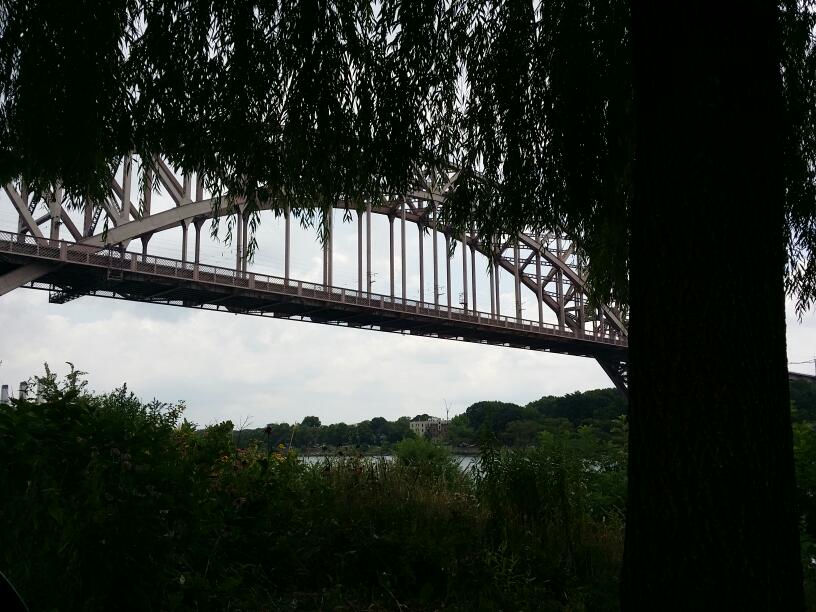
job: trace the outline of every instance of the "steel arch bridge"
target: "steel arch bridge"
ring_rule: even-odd
[[[292,212],[284,211],[283,274],[275,277],[251,271],[248,255],[249,217],[245,200],[209,196],[196,175],[176,173],[162,158],[155,158],[152,170],[127,156],[111,180],[110,196],[79,212],[67,210],[63,191],[58,184],[46,193],[33,194],[23,181],[6,184],[3,206],[16,218],[16,231],[0,231],[0,296],[20,287],[47,290],[52,303],[62,303],[87,295],[224,311],[522,348],[595,358],[620,391],[627,392],[627,327],[619,310],[611,304],[592,308],[573,243],[559,234],[522,232],[489,242],[470,232],[457,235],[439,220],[439,212],[456,180],[456,172],[418,172],[411,192],[367,203],[364,211],[357,211],[357,287],[335,286],[333,214],[328,216],[330,230],[322,245],[322,279],[316,283],[290,277]],[[206,221],[234,214],[235,264],[228,267],[210,265],[202,259],[202,227]],[[371,215],[387,217],[389,250],[388,293],[373,293]],[[148,252],[151,237],[180,228],[179,258],[158,257]],[[502,314],[500,277],[511,276],[514,294],[512,313]],[[408,299],[407,263],[416,263],[419,273],[419,299]],[[418,228],[417,251],[412,261],[406,250],[406,227],[409,222]],[[523,317],[522,292],[533,293],[538,318]],[[488,285],[490,309],[479,310],[477,282]],[[477,274],[476,253],[488,259],[482,274]],[[457,282],[462,289],[458,305],[454,303],[452,284]],[[432,295],[425,295],[425,274],[434,280]],[[333,206],[354,216],[345,201]],[[430,257],[425,252],[425,234],[431,237]],[[395,252],[395,224],[399,235],[399,253]],[[266,211],[271,206],[261,203],[257,208]],[[192,257],[188,238],[192,227]],[[129,250],[138,239],[141,248]],[[397,260],[401,275],[394,275]],[[443,279],[446,292],[439,291]]]

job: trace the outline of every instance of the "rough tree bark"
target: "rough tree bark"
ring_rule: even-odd
[[[635,195],[631,233],[630,424],[629,494],[621,602],[625,610],[795,610],[803,608],[786,360],[783,276],[784,257],[783,176],[780,127],[782,106],[778,17],[775,2],[633,1],[636,123]]]

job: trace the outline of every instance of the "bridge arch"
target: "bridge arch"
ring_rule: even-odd
[[[522,232],[516,236],[503,238],[500,244],[488,244],[474,234],[453,235],[452,229],[437,222],[447,191],[455,182],[455,176],[447,176],[438,183],[420,175],[414,190],[356,212],[358,224],[370,223],[370,215],[382,215],[388,218],[391,244],[391,271],[393,287],[393,236],[395,220],[442,234],[446,245],[451,241],[458,242],[464,259],[463,284],[467,295],[467,250],[471,249],[471,288],[475,300],[475,252],[488,259],[491,302],[496,301],[490,316],[499,314],[498,280],[500,270],[509,273],[515,281],[516,315],[521,321],[520,292],[522,287],[535,294],[541,320],[544,305],[556,316],[562,329],[582,333],[590,326],[593,334],[601,333],[623,340],[628,337],[625,324],[614,307],[604,305],[593,311],[587,308],[588,289],[582,277],[569,262],[574,259],[569,240],[551,233],[540,235]],[[144,191],[145,215],[134,208],[131,196],[136,177],[131,171],[133,161],[127,160],[123,165],[121,182],[112,177],[112,196],[91,215],[87,209],[81,232],[65,210],[58,185],[47,197],[48,214],[34,219],[36,200],[21,184],[3,186],[19,216],[18,231],[45,239],[40,227],[50,221],[50,239],[58,238],[60,227],[64,226],[81,248],[98,250],[113,245],[126,245],[141,238],[145,254],[150,237],[172,229],[183,228],[183,258],[187,252],[187,233],[191,225],[195,233],[195,259],[197,264],[201,227],[206,220],[232,214],[244,204],[239,200],[230,204],[223,198],[205,197],[200,185],[193,194],[193,185],[198,182],[193,175],[177,176],[160,158],[156,163],[158,184],[167,192],[175,206],[166,210],[150,212],[150,192]],[[0,276],[0,294],[42,276],[45,268],[37,262]],[[331,238],[324,244],[324,284],[331,285]],[[602,365],[618,385],[621,374],[625,377],[625,363],[613,361]],[[95,232],[100,216],[105,216],[107,231]],[[246,269],[246,261],[239,252],[235,267]],[[348,210],[347,202],[335,202],[334,209]],[[239,250],[242,231],[246,232],[245,223],[238,225]],[[262,212],[273,208],[266,203],[256,207]],[[525,268],[534,264],[537,273],[528,273]],[[144,184],[153,184],[153,176],[147,176]],[[290,217],[286,214],[287,236]],[[448,258],[447,250],[443,248],[443,258]],[[363,247],[358,242],[358,255]],[[404,254],[401,267],[405,269]]]

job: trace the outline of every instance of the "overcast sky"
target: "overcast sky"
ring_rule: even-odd
[[[16,391],[19,381],[42,372],[44,362],[63,375],[68,360],[87,373],[91,389],[104,393],[124,383],[144,400],[186,401],[188,418],[201,426],[230,418],[236,425],[248,420],[249,426],[261,426],[268,422],[296,422],[308,415],[317,415],[325,423],[343,421],[352,423],[378,416],[392,419],[425,412],[444,416],[446,400],[453,416],[478,400],[501,400],[524,404],[543,396],[612,386],[599,366],[591,359],[306,323],[90,297],[86,297],[61,305],[48,304],[48,293],[23,288],[0,298],[0,381]],[[356,224],[341,224],[336,220],[334,285],[356,287]],[[319,280],[321,272],[321,253],[312,230],[293,231],[292,278]],[[253,266],[256,271],[277,274],[282,270],[282,223],[270,216],[262,223],[259,238],[261,249]],[[810,312],[799,324],[788,304],[788,353],[790,362],[812,359],[816,353],[816,317]],[[388,293],[388,221],[374,215],[372,231],[374,242],[374,291]],[[152,254],[179,257],[179,233],[174,231],[156,236],[150,244]],[[206,240],[202,260],[223,265],[234,264],[234,252],[221,244]],[[490,311],[484,263],[477,259],[480,275],[478,309]],[[13,229],[17,221],[6,201],[0,200],[0,229]],[[512,313],[512,277],[502,278],[503,313]],[[457,260],[452,281],[454,302],[458,302],[461,285],[461,260]],[[418,297],[418,272],[408,267],[408,297]],[[406,247],[411,254],[418,249],[417,227],[408,224]],[[532,292],[525,299],[525,318],[537,318]],[[433,280],[426,270],[426,300],[432,300]],[[431,265],[431,242],[425,237],[426,267]],[[805,364],[790,369],[813,374],[814,366]]]

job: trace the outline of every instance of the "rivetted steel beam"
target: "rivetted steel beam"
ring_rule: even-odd
[[[290,223],[291,211],[288,205],[285,210],[285,223],[284,268],[284,278],[287,285],[290,277]]]
[[[81,241],[83,237],[79,230],[76,226],[73,221],[68,215],[64,207],[65,206],[60,206],[60,220],[63,226],[67,229],[71,235],[73,240],[77,242]]]
[[[471,243],[470,247],[471,259],[471,279],[472,301],[471,308],[475,313],[478,309],[477,304],[477,289],[476,280],[477,276],[476,271],[476,247],[474,243]]]
[[[182,238],[181,255],[182,255],[181,259],[184,264],[187,260],[188,232],[188,228],[189,222],[185,220],[181,222]]]
[[[236,213],[235,222],[235,245],[236,259],[235,270],[240,271],[242,267],[241,265],[242,255],[242,231],[243,225],[241,217],[240,207]]]
[[[557,304],[558,304],[557,312],[559,327],[562,332],[565,328],[565,308],[563,271],[560,267],[556,267],[557,272],[556,287]],[[556,253],[560,260],[561,250],[561,239],[560,236],[556,238]]]
[[[390,296],[393,300],[395,292],[395,273],[394,250],[394,219],[393,215],[388,215],[389,227],[389,266]]]
[[[433,221],[432,238],[433,273],[433,282],[434,304],[437,308],[439,305],[438,258],[437,239],[437,213],[435,204],[432,208],[432,217]]]
[[[490,295],[490,313],[492,317],[495,317],[496,312],[495,309],[495,290],[494,267],[493,259],[491,250],[488,262],[489,291]]]
[[[59,231],[61,223],[62,199],[62,188],[58,183],[54,189],[50,196],[49,201],[50,231],[50,240],[55,243],[59,240]]]
[[[362,251],[362,245],[363,223],[361,214],[358,210],[357,216],[358,224],[358,291],[363,292],[363,274]]]
[[[451,271],[450,235],[446,231],[445,236],[445,248],[446,270],[446,280],[447,300],[448,312],[451,312],[452,302],[452,294]]]
[[[44,238],[42,233],[28,208],[28,194],[26,189],[21,189],[22,193],[19,193],[11,184],[7,184],[3,186],[12,204],[17,211],[19,216],[20,222],[18,226],[18,230],[22,227],[26,228],[34,236],[40,238]],[[17,232],[22,234],[22,231]]]
[[[149,241],[153,234],[145,234],[139,237],[141,241],[142,245],[142,261],[145,262],[147,261],[148,252],[148,245]]]
[[[329,287],[328,270],[328,237],[326,236],[323,241],[321,245],[322,257],[322,283],[324,287]]]
[[[90,201],[86,201],[86,202],[83,208],[83,230],[82,234],[83,238],[91,236],[93,233],[93,226],[92,228],[94,213],[93,207]]]
[[[167,165],[160,157],[155,158],[158,175],[160,181],[165,187],[168,194],[174,202],[176,206],[181,206],[184,200],[183,187],[178,181],[173,173]]]
[[[538,314],[539,320],[539,326],[543,325],[543,285],[541,277],[541,258],[540,251],[536,251],[536,265],[537,295]]]
[[[496,309],[496,316],[501,317],[500,295],[500,260],[501,254],[499,253],[494,255],[493,259],[493,263],[495,270],[494,277],[495,287]]]
[[[132,164],[132,155],[128,154],[123,158],[123,176],[122,187],[121,206],[119,223],[120,225],[128,222],[130,214],[131,194]],[[127,244],[124,240],[122,244]]]
[[[82,242],[91,245],[115,244],[121,241],[130,239],[145,233],[159,231],[173,227],[184,218],[199,216],[207,218],[223,214],[229,211],[226,201],[212,198],[157,213],[143,219],[130,222],[107,230],[106,240],[102,241],[102,233]],[[583,280],[561,260],[545,249],[542,254],[550,263],[563,269],[565,274],[569,274],[571,279],[583,288]],[[545,294],[544,301],[553,311],[558,312],[557,302]],[[404,297],[407,292],[405,257],[403,255],[403,281]],[[521,235],[521,240],[526,244],[530,244],[534,247],[539,245],[527,235]],[[401,211],[402,231],[406,215],[405,204],[403,202]],[[512,271],[511,267],[500,260],[497,264]],[[527,278],[523,283],[528,284]],[[238,204],[242,203],[239,197]],[[262,204],[261,208],[268,207]],[[624,329],[621,325],[617,327]]]
[[[557,266],[572,283],[581,289],[582,294],[586,292],[586,285],[582,277],[574,270],[560,257],[556,257],[552,252],[547,249],[543,249],[541,243],[524,233],[519,233],[518,237],[521,242],[531,248],[537,249],[541,249],[542,255],[551,265]],[[607,306],[602,307],[605,316],[608,317],[621,332],[626,336],[626,329],[623,323],[617,315]],[[548,304],[554,311],[558,312],[557,303],[555,304]],[[544,295],[546,301],[548,296]]]
[[[20,196],[22,205],[28,214],[29,219],[34,211],[29,209],[28,200],[29,195],[27,185],[23,179],[20,186]],[[25,233],[27,222],[20,210],[18,210],[18,234],[22,235]],[[15,194],[17,193],[13,186],[14,185],[6,185],[5,187],[11,198],[13,196],[9,191],[10,188]],[[17,209],[17,202],[12,200],[12,201]]]
[[[467,250],[467,235],[463,232],[461,236],[462,252],[462,272],[463,294],[463,309],[468,312],[468,295]]]
[[[17,268],[0,276],[0,296],[4,295],[9,292],[37,279],[54,270],[56,266],[52,264],[36,262]]]
[[[112,207],[119,211],[111,221],[117,225],[124,222],[128,222],[132,216],[133,219],[139,219],[141,216],[136,208],[131,201],[128,202],[128,209],[129,217],[122,221],[123,211],[123,206]],[[114,176],[111,182],[112,189],[115,196],[119,198],[120,202],[124,202],[124,190]],[[149,210],[145,212],[148,214]]]
[[[333,286],[333,244],[334,240],[333,219],[333,209],[329,209],[328,214],[327,221],[328,237],[327,235],[328,251],[328,284]]]
[[[194,276],[197,277],[198,269],[200,262],[201,234],[201,229],[205,219],[200,218],[196,218],[193,222],[195,230],[194,262]]]
[[[242,259],[241,257],[242,264],[241,269],[243,273],[246,273],[248,268],[249,242],[249,229],[248,225],[249,221],[249,214],[246,210],[242,210]],[[187,191],[189,188],[189,178],[185,177]]]
[[[401,265],[402,299],[404,303],[406,299],[407,285],[406,256],[406,216],[405,203],[402,201],[401,208]]]
[[[515,293],[516,315],[517,320],[522,321],[522,315],[521,293],[520,270],[520,253],[518,241],[516,241],[514,245],[514,260],[516,264],[514,268],[515,284]]]
[[[422,224],[417,224],[418,232],[418,242],[419,262],[420,298],[420,302],[424,303],[425,301],[424,288],[425,290],[424,281],[424,241],[423,228]]]
[[[103,246],[129,240],[136,237],[171,228],[184,218],[220,216],[234,209],[235,203],[242,203],[242,198],[238,197],[228,206],[225,200],[212,198],[202,201],[203,193],[200,179],[197,191],[197,201],[154,215],[145,214],[143,218],[118,224],[122,212],[116,206],[116,212],[108,205],[109,219],[116,227],[108,229],[104,240],[101,233],[82,241],[90,246]],[[184,189],[163,161],[157,158],[156,163],[159,173],[160,182],[174,199],[184,200]],[[560,268],[563,276],[568,278],[583,291],[587,290],[583,281],[566,263],[562,257],[557,257],[545,248],[541,253],[554,270]],[[444,202],[446,197],[445,193],[433,193],[429,191],[415,190],[409,196],[424,200],[434,207]],[[570,316],[564,314],[565,309],[560,309],[557,301],[545,293],[542,297],[544,303],[556,313],[561,312],[565,325],[578,325]],[[603,308],[605,317],[622,336],[626,336],[626,331],[616,313],[607,307]],[[415,222],[426,216],[427,207],[415,207],[409,204],[411,210],[410,219]],[[521,282],[537,292],[535,280],[525,275]],[[522,233],[519,237],[525,245],[530,246],[530,242],[537,243],[533,238]],[[512,272],[512,268],[507,261],[501,260],[496,262],[496,272],[501,266]],[[377,208],[376,212],[386,214],[393,213],[393,208],[385,205]],[[261,203],[259,209],[272,208],[272,203]],[[408,217],[402,197],[402,216]],[[335,207],[345,207],[345,203],[337,202]],[[403,265],[403,276],[407,269]],[[477,246],[481,252],[484,246]],[[498,274],[494,274],[497,281]],[[501,307],[497,304],[497,311]]]
[[[373,277],[371,259],[372,255],[371,250],[371,203],[369,202],[366,208],[366,261],[367,283],[367,290],[370,294],[372,291]]]

